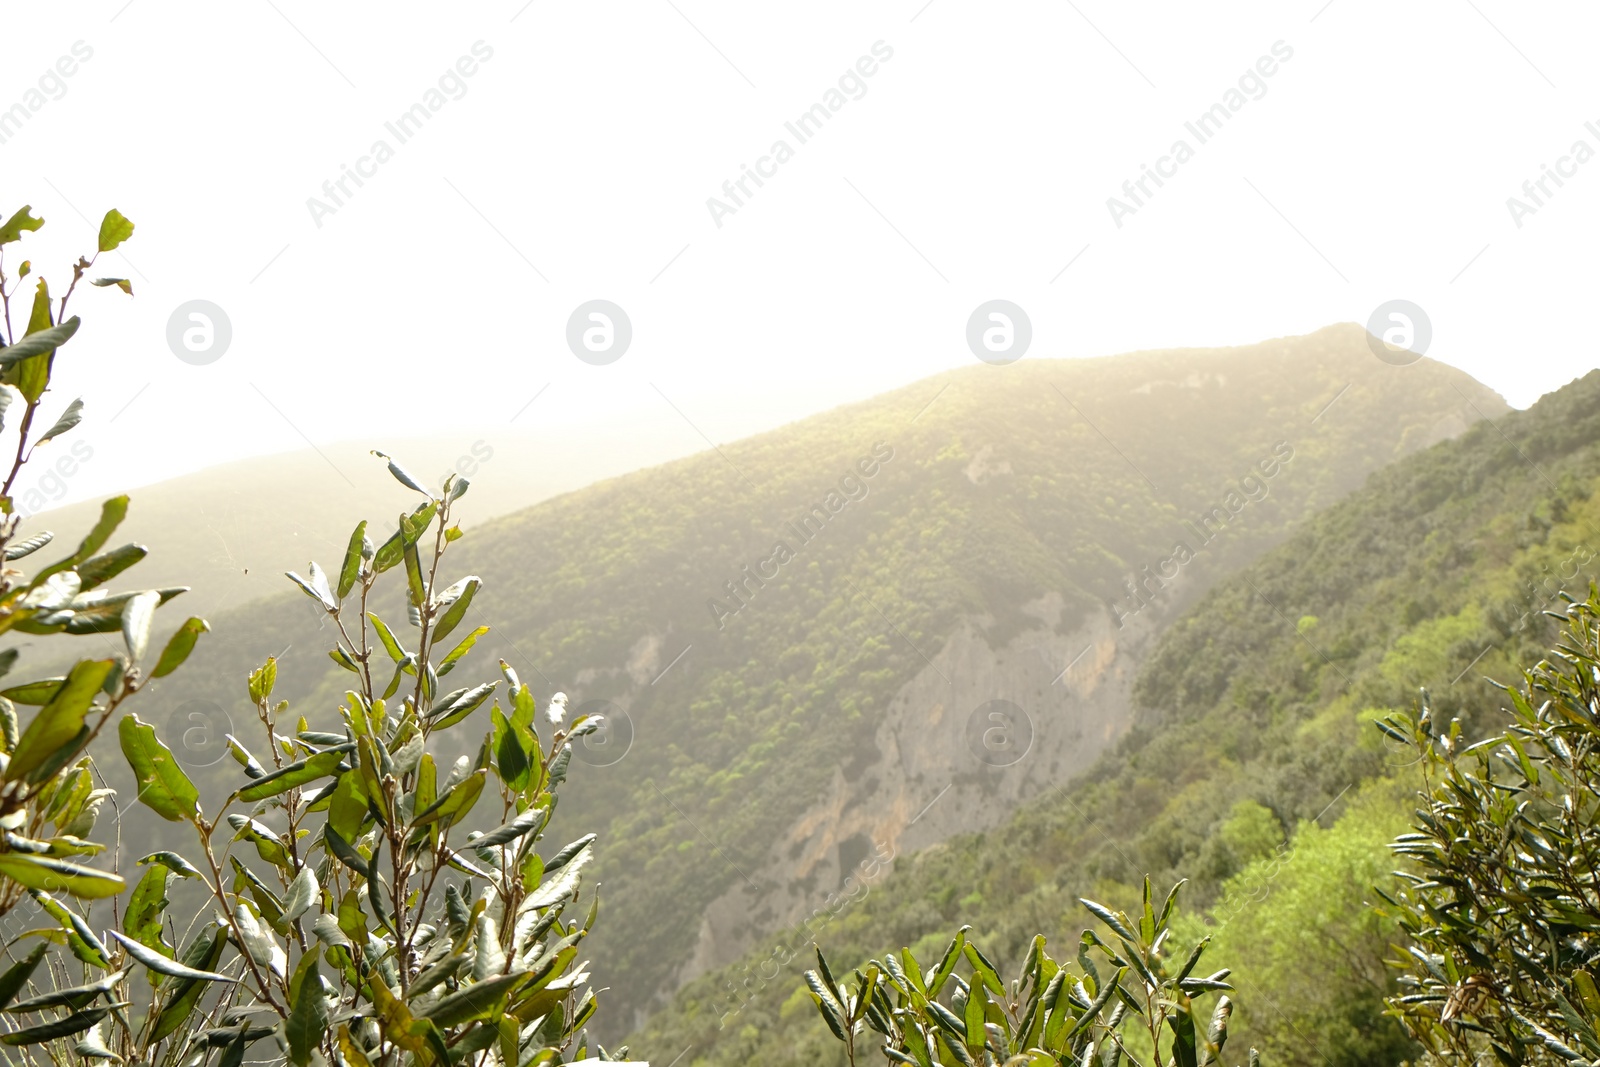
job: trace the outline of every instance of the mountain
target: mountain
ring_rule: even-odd
[[[450,472],[471,479],[475,514],[486,519],[663,459],[660,435],[641,432],[586,442],[574,449],[559,434],[495,429],[486,432],[408,440],[329,444],[315,450],[265,456],[220,465],[133,491],[136,502],[119,534],[153,548],[140,567],[140,581],[153,587],[188,585],[184,606],[190,612],[208,616],[282,590],[282,571],[303,567],[311,556],[333,557],[343,551],[351,514],[389,517],[411,507],[415,496],[387,476],[373,477],[383,466],[368,450],[383,448],[435,489]],[[100,516],[98,499],[43,511],[29,519],[29,528],[48,528],[65,540],[77,540]]]
[[[1393,1064],[1417,1054],[1382,1011],[1391,931],[1372,915],[1373,887],[1396,865],[1385,846],[1409,820],[1416,783],[1410,754],[1387,745],[1371,723],[1388,708],[1409,708],[1421,688],[1429,689],[1435,722],[1461,719],[1464,746],[1502,724],[1502,695],[1490,679],[1510,683],[1554,647],[1563,593],[1581,598],[1600,571],[1600,370],[1520,411],[1478,422],[1466,433],[1385,467],[1255,562],[1221,580],[1153,641],[1131,684],[1132,725],[1084,774],[1027,804],[992,829],[862,864],[852,890],[814,912],[805,926],[765,939],[735,964],[691,981],[630,1043],[639,1054],[664,1061],[692,1049],[683,1065],[844,1063],[799,982],[814,939],[839,969],[909,944],[927,961],[963,923],[1004,975],[1014,974],[1034,933],[1045,933],[1059,955],[1090,922],[1079,895],[1134,909],[1146,873],[1162,888],[1185,877],[1184,904],[1199,911],[1187,930],[1217,937],[1211,966],[1231,966],[1239,1003],[1229,1049],[1260,1045],[1263,1062],[1296,1065]]]
[[[583,751],[562,801],[566,824],[599,831],[605,918],[589,946],[609,991],[606,1026],[619,1033],[638,1025],[679,986],[731,961],[815,909],[881,847],[907,853],[1002,823],[1014,809],[1091,768],[1133,721],[1135,678],[1168,623],[1218,581],[1289,536],[1307,516],[1341,499],[1379,468],[1508,409],[1500,398],[1467,376],[1431,359],[1398,368],[1376,359],[1357,325],[1243,347],[970,367],[705,453],[596,484],[470,528],[453,566],[487,579],[468,621],[494,627],[481,644],[548,693],[564,689],[576,707],[607,700],[613,727]],[[242,678],[267,655],[280,655],[279,692],[315,724],[328,725],[343,683],[311,602],[291,591],[214,616],[212,632],[182,671],[157,683],[141,715],[163,717],[167,736],[250,720]],[[349,525],[383,515],[319,504]],[[585,444],[572,441],[548,457],[558,467]]]

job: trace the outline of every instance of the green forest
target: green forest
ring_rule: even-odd
[[[231,586],[188,615],[184,584],[120,590],[145,572],[163,582],[214,530],[202,520],[176,537],[159,571],[160,523],[121,545],[138,497],[115,496],[59,535],[13,505],[10,488],[38,450],[69,439],[86,412],[49,388],[79,329],[80,279],[113,298],[129,280],[90,275],[136,228],[117,210],[56,288],[6,251],[44,223],[25,206],[0,227],[0,410],[20,439],[0,496],[0,933],[0,1054],[10,1062],[389,1064],[1006,1064],[1341,1064],[1590,1062],[1600,1056],[1600,913],[1593,881],[1599,723],[1600,370],[1519,410],[1445,363],[1377,361],[1356,325],[1248,346],[966,368],[707,452],[595,484],[477,523],[469,476],[419,477],[398,442],[374,442],[365,472],[384,489],[351,501],[338,538],[260,535],[249,551],[286,573],[281,592],[245,603]]]
[[[1592,549],[1600,523],[1600,375],[1599,371],[1536,404],[1386,467],[1253,564],[1224,579],[1165,634],[1138,678],[1139,714],[1128,734],[1085,775],[1020,812],[995,832],[965,836],[903,860],[853,908],[816,934],[827,953],[852,965],[905,944],[925,952],[967,924],[992,958],[1014,967],[1040,930],[1070,939],[1082,924],[1080,895],[1132,908],[1147,873],[1159,883],[1188,878],[1186,933],[1213,935],[1212,954],[1231,963],[1239,996],[1234,1038],[1256,1044],[1270,1062],[1361,1064],[1407,1062],[1417,1051],[1384,1008],[1396,977],[1386,963],[1398,938],[1372,905],[1395,863],[1386,846],[1409,825],[1418,778],[1372,724],[1393,709],[1408,709],[1426,687],[1440,721],[1458,717],[1473,739],[1497,729],[1505,695],[1486,680],[1513,681],[1556,641],[1562,591],[1581,597],[1595,574]],[[704,1063],[817,1063],[837,1056],[794,972],[760,981],[767,950],[685,987],[636,1042],[655,1051],[693,1046]]]

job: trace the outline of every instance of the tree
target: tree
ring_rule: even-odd
[[[1386,900],[1409,945],[1397,963],[1408,991],[1390,1000],[1392,1009],[1434,1058],[1442,1061],[1473,1062],[1486,1051],[1503,1064],[1589,1062],[1600,1056],[1600,890],[1600,835],[1600,604],[1600,591],[1592,584],[1586,601],[1568,603],[1562,642],[1524,675],[1520,689],[1505,688],[1511,706],[1504,730],[1466,747],[1459,722],[1436,723],[1426,693],[1412,714],[1394,714],[1378,724],[1391,737],[1415,749],[1427,779],[1415,825],[1391,847],[1411,863],[1403,888]]]
[[[1229,962],[1235,973],[1230,980],[1241,989],[1241,1009],[1233,1019],[1236,1040],[1250,1039],[1272,1063],[1327,1067],[1373,1067],[1410,1061],[1417,1051],[1395,1019],[1385,1017],[1385,996],[1395,991],[1393,971],[1386,964],[1394,940],[1392,923],[1372,910],[1373,886],[1388,878],[1393,863],[1385,845],[1408,826],[1406,799],[1416,791],[1414,780],[1379,778],[1354,790],[1342,815],[1326,830],[1309,817],[1301,823],[1288,844],[1255,860],[1225,883],[1221,897],[1204,917],[1192,912],[1179,916],[1174,935],[1181,942],[1211,936],[1211,951]]]
[[[1226,968],[1201,978],[1195,971],[1210,939],[1202,939],[1180,959],[1167,948],[1180,884],[1174,886],[1157,913],[1147,878],[1139,920],[1086,899],[1081,903],[1109,929],[1114,945],[1087,929],[1078,944],[1076,972],[1052,959],[1045,950],[1046,938],[1035,936],[1018,978],[1008,985],[962,927],[936,966],[924,971],[908,947],[853,972],[853,985],[839,983],[819,949],[817,969],[804,974],[811,998],[832,1034],[845,1045],[848,1061],[855,1066],[866,1026],[883,1036],[880,1051],[889,1062],[931,1067],[938,1065],[991,1065],[1007,1067],[1115,1066],[1124,1058],[1135,1065],[1172,1063],[1176,1067],[1218,1064],[1234,1005],[1222,994],[1208,1017],[1196,1003],[1213,993],[1231,991]]]
[[[113,896],[126,888],[120,875],[87,865],[105,846],[87,839],[111,791],[99,787],[86,749],[117,712],[150,681],[171,673],[184,662],[207,625],[194,617],[179,626],[152,663],[147,656],[157,608],[186,590],[177,588],[112,593],[105,584],[144,559],[147,549],[132,543],[102,552],[128,511],[129,497],[119,496],[104,502],[100,519],[71,554],[29,573],[24,562],[53,541],[51,532],[26,533],[18,478],[41,448],[64,437],[82,421],[83,400],[72,400],[43,431],[36,426],[50,392],[57,353],[79,332],[80,318],[65,316],[76,287],[101,254],[116,249],[133,234],[135,225],[114,209],[104,215],[94,255],[77,260],[66,293],[53,303],[47,279],[38,275],[21,336],[13,319],[13,303],[35,270],[27,259],[8,274],[6,251],[45,223],[25,205],[0,225],[0,300],[5,332],[0,338],[0,434],[20,404],[15,447],[0,490],[0,635],[97,635],[113,654],[77,660],[64,674],[13,684],[0,691],[0,916],[32,897],[79,959],[103,960],[86,920],[55,894],[91,901]],[[10,999],[44,955],[39,947],[0,980]],[[22,654],[16,645],[0,650],[0,677],[16,672]],[[90,285],[132,290],[126,278],[95,278]],[[39,707],[24,728],[17,706]],[[121,649],[103,636],[121,632]]]
[[[79,1010],[39,1026],[59,1031],[113,1013],[109,1037],[93,1027],[78,1053],[137,1062],[189,1063],[219,1048],[223,1067],[238,1067],[252,1042],[270,1040],[292,1065],[445,1067],[466,1061],[533,1067],[591,1056],[584,1028],[598,1006],[579,949],[598,915],[593,893],[580,923],[565,913],[579,901],[582,871],[593,855],[595,834],[584,835],[554,851],[540,848],[572,756],[571,742],[601,725],[593,716],[566,722],[560,696],[547,707],[548,745],[538,736],[534,695],[502,660],[507,710],[496,699],[480,746],[447,769],[437,766],[428,742],[494,698],[498,679],[441,692],[443,678],[460,668],[488,626],[463,630],[482,579],[470,575],[443,587],[437,580],[446,548],[463,536],[451,513],[469,483],[452,477],[437,497],[390,459],[394,478],[426,499],[377,547],[361,522],[332,578],[313,562],[306,577],[288,575],[325,614],[339,638],[328,655],[353,675],[336,730],[316,729],[274,697],[278,663],[270,658],[247,679],[261,729],[260,757],[230,735],[241,783],[214,816],[202,810],[199,793],[150,726],[129,715],[118,724],[122,749],[140,783],[139,799],[157,815],[195,830],[194,862],[174,851],[151,855],[118,931],[101,948],[100,981],[7,1010]],[[201,884],[217,911],[184,945],[165,942],[169,884],[186,878]],[[374,609],[373,591],[380,574],[402,573],[409,628],[389,626]],[[153,992],[141,1023],[123,1016],[133,964],[148,972]],[[489,832],[467,832],[474,810]],[[102,995],[112,1004],[83,1008]]]
[[[111,594],[101,587],[147,554],[136,544],[101,552],[128,509],[128,497],[113,498],[75,553],[31,575],[12,565],[51,542],[48,532],[24,538],[12,486],[37,449],[77,426],[84,406],[75,400],[43,434],[34,431],[59,350],[80,326],[64,314],[75,287],[98,256],[130,237],[134,225],[114,210],[105,215],[95,257],[79,258],[67,293],[54,305],[41,278],[23,336],[14,334],[4,248],[43,224],[25,206],[0,227],[0,288],[6,331],[0,339],[0,418],[23,401],[15,456],[0,492],[0,633],[123,635],[121,654],[77,661],[65,674],[0,690],[0,916],[30,896],[47,920],[36,946],[0,974],[0,1006],[10,1019],[0,1039],[27,1060],[199,1065],[219,1051],[221,1067],[239,1067],[252,1043],[267,1039],[294,1065],[447,1067],[471,1059],[521,1067],[568,1062],[591,1055],[584,1028],[597,1006],[579,950],[598,913],[593,893],[581,924],[567,917],[594,849],[592,833],[551,852],[540,848],[571,760],[571,742],[601,726],[594,716],[566,722],[560,698],[547,709],[548,746],[538,736],[534,695],[502,660],[507,710],[495,702],[481,746],[445,771],[427,750],[429,737],[466,719],[495,695],[497,680],[439,692],[488,627],[458,635],[482,582],[473,575],[442,588],[435,583],[446,548],[462,536],[450,513],[469,485],[453,477],[436,497],[390,459],[390,473],[426,498],[379,547],[357,525],[334,582],[313,562],[307,578],[288,576],[324,610],[340,637],[330,656],[355,675],[335,732],[316,730],[273,698],[278,666],[271,658],[247,680],[262,729],[264,762],[230,736],[241,782],[214,816],[203,811],[198,790],[148,723],[122,713],[116,730],[143,804],[165,820],[193,827],[198,865],[173,849],[140,858],[144,873],[105,937],[91,924],[93,901],[122,893],[124,879],[80,861],[105,847],[86,838],[111,790],[98,787],[86,747],[144,686],[181,666],[208,625],[187,619],[150,665],[147,658],[155,609],[184,589]],[[412,639],[368,607],[379,574],[401,570]],[[200,914],[182,939],[168,893],[201,886],[217,912]],[[51,944],[65,945],[85,974],[76,982]],[[0,676],[12,671],[21,656],[15,647],[0,651]],[[387,657],[393,673],[380,693],[375,662]],[[132,290],[126,279],[101,278],[90,284]],[[41,709],[22,728],[16,705]],[[500,797],[500,812],[477,806],[484,795]],[[488,833],[466,830],[475,808]]]

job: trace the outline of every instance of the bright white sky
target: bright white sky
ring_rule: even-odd
[[[381,442],[444,431],[493,440],[536,393],[515,428],[565,427],[574,449],[626,426],[658,434],[663,457],[732,439],[970,362],[965,321],[979,302],[1004,297],[1032,316],[1034,358],[1102,355],[1143,348],[1244,343],[1356,319],[1394,297],[1417,302],[1433,319],[1432,355],[1465,369],[1521,407],[1595,365],[1593,302],[1600,159],[1581,166],[1518,228],[1505,202],[1583,140],[1600,151],[1593,5],[1326,0],[1221,5],[931,0],[776,5],[686,0],[341,6],[282,0],[212,4],[111,2],[7,7],[0,109],[19,103],[79,40],[93,52],[0,147],[6,212],[27,201],[48,223],[20,247],[57,280],[111,205],[138,223],[136,238],[94,272],[129,275],[137,296],[95,289],[73,297],[87,324],[60,361],[59,400],[85,395],[95,456],[73,480],[74,499],[249,455],[350,438]],[[568,315],[593,297],[619,303],[633,320],[633,346],[607,367],[581,363],[564,344]],[[230,350],[206,367],[175,359],[164,338],[172,310],[194,298],[218,303],[233,323]],[[784,130],[880,40],[894,53],[808,144]],[[1293,53],[1208,144],[1184,130],[1281,40]],[[385,130],[481,40],[490,57],[406,144]],[[1182,137],[1196,150],[1145,206],[1116,227],[1105,202]],[[782,138],[795,152],[719,230],[705,203]],[[382,139],[394,154],[318,228],[306,203]]]

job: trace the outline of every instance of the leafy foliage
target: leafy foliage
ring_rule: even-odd
[[[156,609],[185,589],[112,592],[104,584],[143,559],[146,549],[134,544],[104,550],[129,509],[126,495],[104,502],[97,521],[70,555],[34,569],[34,556],[55,540],[50,532],[29,533],[13,495],[19,477],[43,446],[72,431],[83,420],[83,400],[73,400],[51,423],[38,425],[54,375],[57,355],[78,332],[81,319],[65,315],[76,285],[98,257],[132,236],[134,225],[113,209],[105,217],[97,253],[77,260],[65,295],[53,302],[47,280],[38,276],[22,333],[13,325],[13,299],[22,296],[23,279],[33,275],[32,264],[24,260],[13,280],[4,269],[8,246],[44,225],[25,205],[0,226],[0,302],[3,306],[4,335],[0,337],[0,433],[8,416],[15,420],[16,444],[0,490],[0,633],[10,636],[92,635],[105,647],[97,657],[78,659],[57,676],[12,683],[0,693],[0,916],[33,897],[50,923],[44,934],[69,944],[80,959],[104,959],[104,951],[82,918],[50,894],[93,900],[116,895],[126,886],[119,874],[90,865],[89,859],[105,848],[87,839],[111,790],[98,787],[87,749],[106,724],[152,678],[171,673],[187,659],[206,623],[191,617],[151,663],[149,653]],[[14,997],[42,956],[18,963],[0,983]],[[15,646],[0,651],[0,677],[16,673],[22,652]],[[23,725],[18,706],[38,708]],[[3,1038],[10,1044],[24,1043],[23,1030]]]
[[[1174,886],[1157,913],[1147,879],[1138,920],[1087,899],[1081,903],[1105,925],[1115,944],[1086,929],[1080,938],[1076,971],[1048,956],[1045,936],[1035,936],[1019,976],[1008,985],[962,927],[935,966],[922,970],[910,947],[854,971],[854,987],[839,984],[820,949],[817,969],[804,973],[809,994],[831,1033],[845,1045],[850,1064],[857,1063],[858,1041],[867,1025],[883,1037],[882,1053],[887,1061],[920,1066],[1002,1064],[1012,1067],[1065,1067],[1087,1063],[1113,1067],[1125,1057],[1133,1067],[1148,1063],[1192,1067],[1219,1062],[1233,1008],[1230,998],[1220,995],[1208,1016],[1196,1002],[1231,989],[1224,969],[1201,978],[1195,970],[1208,944],[1204,938],[1180,957],[1167,949],[1180,885]]]
[[[1512,719],[1505,729],[1477,743],[1465,745],[1460,721],[1441,722],[1426,698],[1413,715],[1394,715],[1381,722],[1383,730],[1415,751],[1428,778],[1417,823],[1393,845],[1414,869],[1389,903],[1410,942],[1407,955],[1395,963],[1406,971],[1405,993],[1390,1000],[1409,1030],[1442,1062],[1467,1062],[1488,1049],[1500,1063],[1590,1062],[1600,1054],[1600,996],[1594,975],[1600,971],[1600,911],[1596,883],[1600,788],[1600,587],[1591,586],[1586,600],[1569,603],[1563,643],[1524,675],[1522,688],[1507,688]]]
[[[439,768],[428,742],[494,696],[499,679],[442,693],[439,676],[459,666],[478,633],[453,647],[447,643],[481,582],[475,575],[441,588],[436,579],[447,547],[462,535],[451,514],[468,483],[453,478],[435,498],[390,459],[390,473],[425,498],[379,546],[357,525],[333,584],[318,563],[291,579],[322,610],[339,637],[329,656],[353,676],[340,709],[340,731],[314,730],[275,696],[279,664],[272,658],[249,675],[247,687],[261,730],[261,759],[229,735],[240,781],[220,811],[208,817],[197,789],[152,727],[129,715],[120,722],[121,747],[140,785],[139,799],[161,818],[194,828],[196,864],[173,850],[149,855],[121,926],[90,962],[105,974],[92,989],[29,1005],[31,1011],[105,997],[114,1004],[49,1022],[32,1041],[62,1040],[89,1029],[106,1054],[130,1062],[179,1061],[216,1046],[235,1064],[253,1043],[269,1039],[294,1067],[331,1063],[354,1067],[410,1062],[422,1067],[448,1067],[489,1050],[503,1064],[525,1067],[613,1057],[585,1036],[598,1002],[579,952],[599,913],[594,894],[581,920],[566,913],[580,901],[582,872],[594,855],[593,833],[553,851],[540,848],[571,760],[572,743],[601,725],[596,718],[550,716],[548,745],[538,734],[534,694],[502,661],[506,711],[495,701],[492,724],[474,755]],[[200,882],[216,911],[179,953],[164,941],[173,875]],[[370,606],[373,587],[386,570],[404,579],[410,627],[390,627]],[[148,972],[153,990],[142,1025],[115,1011],[136,964]],[[467,829],[474,811],[497,802],[488,833]],[[109,1009],[110,1032],[99,1031]]]
[[[1273,1063],[1394,1063],[1413,1055],[1414,1048],[1402,1030],[1384,1017],[1384,996],[1394,990],[1386,960],[1398,935],[1393,923],[1373,910],[1374,888],[1391,882],[1393,861],[1385,845],[1406,826],[1406,797],[1415,791],[1414,775],[1380,778],[1346,795],[1344,813],[1327,829],[1311,818],[1299,824],[1290,840],[1260,855],[1226,880],[1217,901],[1208,912],[1181,914],[1174,924],[1174,937],[1181,942],[1210,937],[1212,954],[1229,962],[1239,993],[1233,1028],[1260,1049],[1264,1059]]]

